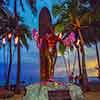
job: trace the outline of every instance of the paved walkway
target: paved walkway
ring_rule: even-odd
[[[88,92],[86,93],[85,94],[86,100],[100,100],[100,92]]]
[[[100,92],[87,92],[85,93],[85,97],[86,99],[84,100],[100,100]],[[8,99],[9,100],[22,100],[22,95],[16,95],[12,98]],[[0,99],[0,100],[4,100],[5,99]],[[6,98],[6,100],[7,100],[7,99]]]
[[[85,92],[85,100],[100,100],[100,84],[96,85],[98,84],[93,84],[91,87],[91,91],[87,92]],[[23,95],[15,95],[11,98],[7,99],[0,99],[1,100],[22,100]],[[0,90],[0,92],[1,92],[1,91]]]

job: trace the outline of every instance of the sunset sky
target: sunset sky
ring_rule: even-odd
[[[29,7],[29,6],[26,5],[27,2],[24,2],[25,6],[25,12],[22,12],[19,6],[18,11],[20,14],[24,19],[24,23],[25,23],[29,26],[31,30],[34,28],[36,28],[38,31],[38,16],[40,11],[42,7],[47,6],[51,13],[52,7],[53,4],[58,2],[60,0],[36,0],[38,1],[37,4],[37,9],[38,11],[36,16],[33,16],[31,11]],[[32,64],[34,67],[36,63],[37,65],[38,63],[38,69],[39,67],[39,51],[36,45],[36,43],[33,39],[32,41],[29,41],[30,47],[28,51],[26,50],[25,50],[24,46],[21,50],[21,60],[22,64]],[[97,74],[96,69],[97,63],[96,58],[95,47],[89,48],[86,47],[86,64],[89,77],[90,76],[96,76]],[[61,57],[58,59],[62,59],[62,60],[57,61],[56,67],[55,74],[61,76],[59,75],[63,76],[66,75],[65,67],[63,61],[64,60]],[[15,53],[14,51],[13,58],[13,64],[16,64],[17,59],[16,54],[16,50],[13,46],[13,51],[15,50]],[[3,53],[4,48],[0,49],[0,54],[1,56],[0,63],[3,63],[4,62],[3,55],[4,51]],[[11,0],[9,7],[8,7],[10,11],[12,11],[13,5],[13,0]],[[70,53],[71,64],[74,64],[72,63],[73,61],[73,55],[74,54]],[[6,45],[6,63],[7,61],[7,55],[10,55],[7,52],[8,45],[7,47]],[[54,22],[55,20],[55,18],[54,20],[52,15],[52,21]],[[78,67],[77,63],[75,67],[77,68]],[[99,48],[100,50],[100,45]],[[28,0],[24,0],[26,1]]]

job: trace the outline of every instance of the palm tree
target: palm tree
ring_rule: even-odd
[[[89,26],[87,25],[91,23],[90,17],[91,19],[90,15],[91,17],[91,12],[88,12],[87,8],[85,11],[81,10],[80,5],[81,7],[79,0],[70,0],[68,1],[64,1],[62,4],[54,5],[53,10],[54,15],[59,16],[57,23],[55,24],[56,26],[60,24],[64,27],[64,31],[68,33],[69,32],[74,31],[78,36],[79,34],[79,37],[81,41],[81,46],[80,44],[81,49],[82,59],[82,73],[83,71],[82,76],[83,80],[82,78],[83,83],[82,81],[85,90],[86,88],[87,90],[88,85],[88,81],[86,69],[85,58],[84,44],[84,40],[82,36],[81,29],[81,28]]]
[[[9,32],[11,36],[9,39],[8,39],[10,51],[10,61],[8,69],[8,73],[6,83],[7,87],[9,84],[11,70],[12,58],[11,40],[13,39],[11,37],[14,36],[16,35],[16,33],[18,33],[17,36],[18,36],[18,65],[17,69],[18,67],[17,76],[17,84],[16,82],[17,86],[15,87],[18,87],[20,80],[20,45],[23,45],[24,44],[28,50],[28,46],[27,39],[26,40],[27,36],[30,40],[31,38],[31,37],[29,33],[30,33],[29,29],[27,28],[29,27],[23,24],[22,23],[22,18],[18,16],[16,9],[16,4],[17,0],[14,0],[14,16],[11,15],[11,14],[7,9],[3,11],[0,7],[0,12],[2,13],[0,13],[3,17],[0,19],[2,23],[0,24],[2,24],[1,29],[0,29],[2,33],[4,33],[5,36],[9,35]],[[21,23],[22,24],[18,24],[20,23],[21,22]],[[5,20],[2,20],[3,19]]]
[[[100,12],[99,14],[100,10],[100,6],[98,5],[100,5],[100,1],[93,0],[95,1],[90,1],[91,4],[94,9],[93,8],[94,18],[94,23],[96,24],[93,25],[95,33],[97,34],[97,36],[95,40],[96,56],[97,56],[98,68],[98,78],[100,78],[100,59],[99,54],[98,43],[100,40],[98,37],[100,37],[98,35],[100,32],[100,27],[99,29],[100,25]]]
[[[16,40],[16,37],[18,37],[18,42],[17,46],[18,50],[17,51],[18,55],[17,56],[18,60],[16,61],[18,61],[17,66],[17,73],[16,88],[16,92],[18,88],[20,83],[20,48],[23,44],[28,50],[29,47],[27,42],[27,38],[30,39],[32,39],[30,34],[29,27],[26,25],[21,23],[20,25],[19,23],[19,19],[20,19],[18,15],[17,16],[17,20],[15,15],[15,18],[13,15],[9,20],[9,27],[11,30],[10,29],[11,33],[10,32],[11,36],[14,36]],[[9,86],[10,75],[11,71],[12,57],[12,49],[11,42],[12,38],[11,38],[7,41],[9,42],[10,52],[10,61],[8,70],[7,81],[6,85]],[[8,34],[9,36],[9,33],[5,33]]]
[[[11,40],[12,42],[12,37],[14,34],[16,28],[17,22],[15,17],[11,15],[12,14],[8,11],[3,11],[0,13],[2,16],[1,20],[2,24],[1,22],[2,27],[1,25],[1,30],[2,34],[0,35],[5,36],[9,37],[8,38],[8,40],[10,51],[9,50],[10,53],[10,57],[9,55],[10,59],[9,57],[10,60],[8,68],[8,72],[6,82],[6,86],[9,86],[10,75],[11,71],[12,59],[12,47]],[[18,21],[20,19],[18,16]],[[3,18],[3,16],[4,16],[4,17]]]
[[[99,54],[98,45],[97,40],[95,44],[96,52],[97,59],[98,65],[98,76],[100,79],[100,68],[99,70],[100,66],[100,61]]]
[[[12,18],[10,14],[12,14],[10,12],[3,7],[4,3],[5,3],[4,0],[0,1],[1,6],[0,7],[0,22],[1,20],[0,26],[0,30],[1,34],[0,35],[5,36],[9,35],[7,34],[10,33],[11,29],[10,31],[9,24],[11,23],[12,19],[11,21]],[[7,72],[8,76],[7,74],[6,84],[8,87],[9,83],[10,75],[12,60],[12,55],[11,42],[11,37],[9,40],[8,38],[10,50],[10,62],[8,68],[8,74]],[[10,22],[10,23],[9,23],[9,22]]]
[[[9,23],[10,19],[12,19],[9,13],[8,14],[8,10],[7,12],[4,8],[0,8],[0,22],[1,20],[0,28],[1,26],[0,30],[1,34],[0,35],[2,35],[2,37],[5,36],[9,35],[7,34],[10,33]],[[11,57],[10,55],[10,61],[9,65],[7,78],[6,83],[7,87],[9,83],[10,73],[11,67],[10,67],[12,63],[12,55],[11,42],[11,38],[9,38],[8,41],[9,41],[10,53]]]
[[[18,16],[16,6],[16,2],[18,1],[15,0],[14,3],[14,15],[16,19],[17,23],[16,22],[15,32],[15,36],[16,34],[18,44],[17,45],[17,74],[16,87],[15,91],[18,92],[19,92],[20,86],[20,74],[21,70],[19,69],[21,69],[20,62],[20,57],[21,59],[20,53],[20,49],[21,45],[24,45],[28,50],[29,47],[27,42],[27,38],[32,39],[30,33],[30,32],[27,26],[23,24],[19,24]]]
[[[99,30],[100,25],[97,24],[97,23],[93,25],[93,27],[92,34],[96,33],[95,34],[94,38],[93,36],[94,42],[96,53],[97,60],[98,66],[98,78],[100,78],[100,59],[99,52],[98,43],[100,42],[100,38],[98,37],[100,37],[99,32],[100,34],[100,28]]]
[[[30,6],[33,13],[33,15],[35,11],[36,12],[37,11],[36,6],[36,1],[38,0],[28,0],[28,3],[26,3]],[[24,2],[23,4],[24,1],[23,0],[19,0],[19,3],[23,11],[25,11],[24,6]],[[7,0],[5,1],[6,0],[1,0],[0,3],[0,4],[4,4],[5,3],[9,5],[10,1],[11,0]],[[17,2],[18,0],[15,1]]]
[[[91,44],[92,42],[94,46],[95,43],[96,53],[98,65],[98,77],[100,77],[100,63],[99,54],[98,43],[100,40],[99,36],[100,38],[99,32],[100,34],[100,28],[99,30],[100,24],[100,12],[99,14],[100,10],[100,6],[98,5],[100,5],[100,1],[95,0],[91,0],[88,2],[90,2],[92,10],[92,22],[89,26],[88,28],[89,32],[91,35],[87,37],[89,38],[86,40],[89,40]],[[89,35],[89,34],[88,33],[88,35]],[[95,35],[94,36],[94,34],[95,34]]]
[[[24,45],[27,49],[28,51],[29,46],[27,42],[27,39],[31,39],[30,40],[32,39],[30,33],[30,32],[27,26],[23,24],[21,25],[16,26],[18,27],[18,30],[15,30],[19,33],[15,35],[17,36],[14,38],[18,40],[14,40],[17,42],[17,74],[16,87],[16,92],[19,92],[20,86],[20,74],[21,70],[19,69],[21,69],[20,62],[21,57],[20,54],[21,56],[20,50],[22,45]]]

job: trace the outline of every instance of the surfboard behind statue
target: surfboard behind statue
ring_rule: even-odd
[[[47,55],[48,48],[47,45],[47,41],[44,39],[43,39],[42,44],[43,44],[41,48],[40,49],[40,79],[41,81],[45,81],[48,80],[49,76],[49,63]],[[50,13],[48,9],[48,8],[45,7],[41,9],[39,16],[39,34],[42,38],[46,35],[44,34],[46,34],[51,31],[49,30],[52,30],[52,22]]]
[[[40,12],[39,17],[39,32],[40,36],[44,35],[45,34],[51,30],[52,28],[52,22],[50,13],[47,7],[43,7]]]

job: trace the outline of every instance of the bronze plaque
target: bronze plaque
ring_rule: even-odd
[[[48,91],[48,97],[49,99],[47,100],[71,100],[69,93],[67,90],[51,90],[53,91]]]

